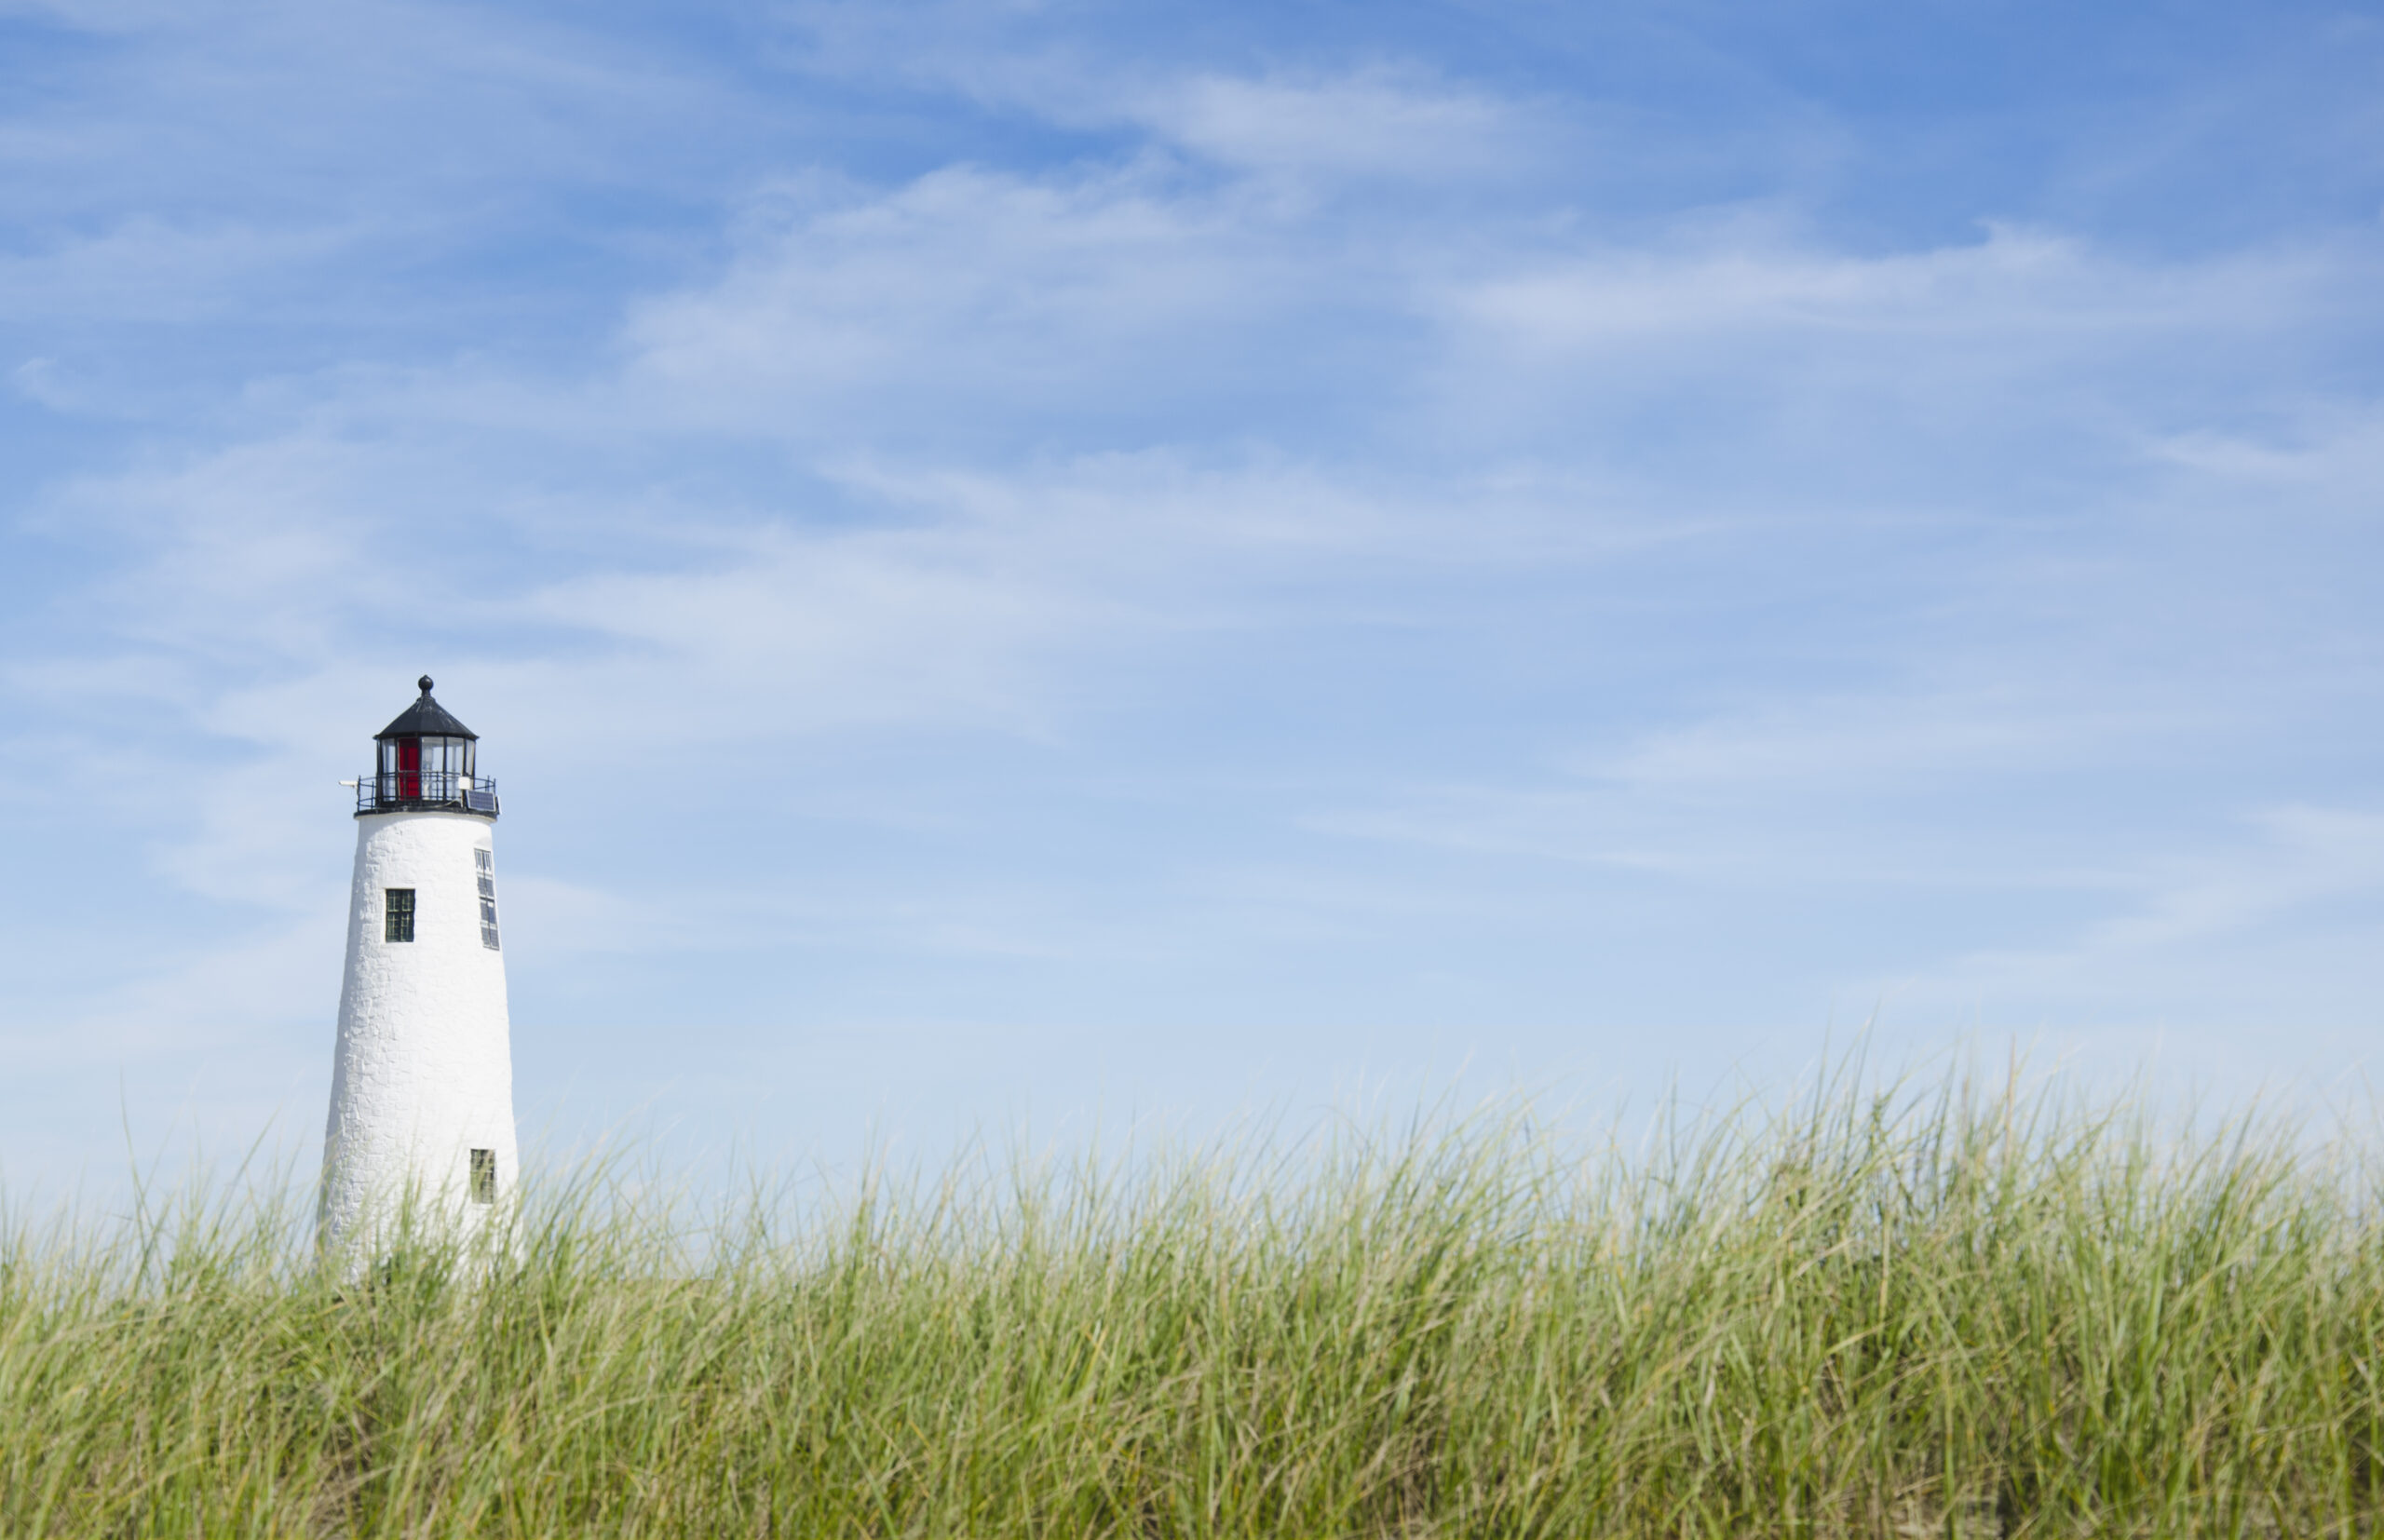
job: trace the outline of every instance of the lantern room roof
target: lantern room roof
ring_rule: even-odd
[[[477,736],[438,703],[431,695],[433,680],[426,674],[418,682],[421,696],[375,736],[376,739],[401,736],[452,736],[476,740]]]

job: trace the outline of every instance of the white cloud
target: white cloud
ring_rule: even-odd
[[[2269,809],[2245,820],[2249,837],[2216,830],[2189,848],[2144,861],[2126,876],[2109,911],[2076,925],[2059,942],[2031,947],[1981,948],[1875,984],[1915,1011],[1985,1002],[2004,1020],[2057,1014],[2078,1021],[2106,1016],[2138,1020],[2265,1022],[2290,1033],[2315,1023],[2374,1020],[2376,989],[2384,979],[2375,901],[2384,895],[2384,816],[2361,807],[2287,806]]]
[[[1725,220],[1683,224],[1668,237],[1639,247],[1592,249],[1569,256],[1526,260],[1453,288],[1446,299],[1451,320],[1526,358],[1552,361],[1623,348],[1639,359],[1652,347],[1677,346],[1687,360],[1721,363],[1710,348],[1759,345],[1790,336],[1827,346],[1862,345],[1933,385],[2045,368],[2059,356],[2177,354],[2185,342],[2229,334],[2251,340],[2323,325],[2369,266],[2364,254],[2319,247],[2236,253],[2195,262],[2150,263],[2125,258],[2059,233],[1991,223],[1978,241],[1873,255],[1836,252],[1756,222]]]
[[[607,644],[568,670],[579,678],[565,685],[558,663],[536,669],[567,698],[579,696],[601,677],[605,694],[640,700],[640,717],[656,732],[691,743],[740,736],[770,740],[835,726],[897,723],[1017,724],[1032,693],[1020,674],[1023,656],[1084,628],[1089,603],[1034,570],[1031,555],[1003,550],[996,543],[941,531],[818,536],[759,534],[730,560],[691,573],[600,573],[522,595],[524,615]]]
[[[2323,507],[2375,520],[2374,487],[2384,482],[2384,411],[2370,403],[2311,402],[2264,432],[2205,428],[2161,437],[2148,448],[2156,461],[2176,467],[2186,484],[2200,483],[2206,496],[2235,497],[2245,493],[2290,496],[2296,508]]]
[[[246,222],[176,223],[140,214],[96,233],[58,236],[35,250],[0,255],[0,322],[53,330],[72,321],[90,326],[188,325],[204,320],[223,321],[245,313],[290,285],[293,272],[348,253],[377,233],[359,222],[270,226]]]
[[[76,404],[74,392],[60,382],[54,359],[47,358],[33,358],[25,360],[9,372],[10,385],[21,397],[55,411],[69,411]]]
[[[1116,398],[1169,400],[1237,363],[1220,357],[1219,336],[1243,337],[1265,317],[1290,318],[1314,281],[1238,200],[1172,190],[1160,173],[1133,167],[1040,181],[958,167],[935,172],[884,195],[762,221],[721,279],[643,302],[630,312],[623,341],[632,358],[629,380],[657,417],[806,439],[852,428],[904,436],[967,431],[986,420],[1110,408]]]
[[[1198,75],[1120,97],[1113,110],[1151,128],[1169,141],[1227,165],[1266,172],[1427,182],[1460,180],[1505,182],[1538,169],[1566,148],[1562,122],[1511,99],[1437,81],[1420,72],[1375,67],[1334,75],[1286,76]]]
[[[2287,806],[2260,814],[2251,823],[2261,838],[2255,846],[2217,858],[2180,858],[2149,875],[2139,910],[2092,925],[2074,950],[2038,957],[2036,963],[2062,962],[2072,967],[2096,953],[2162,952],[2229,937],[2325,901],[2384,891],[2384,816],[2355,809]],[[2026,957],[1981,958],[1984,966],[2031,966]]]
[[[2141,753],[2150,740],[2177,739],[2214,726],[2210,711],[2177,700],[2096,701],[2013,679],[1963,688],[1891,687],[1861,696],[1792,698],[1647,734],[1610,753],[1586,752],[1572,766],[1593,781],[1624,787],[1638,794],[1704,799],[1719,792],[1757,792],[1763,795],[1859,794],[1951,779],[1969,782],[2015,772],[2073,768],[2119,752]]]
[[[1041,7],[961,4],[918,7],[810,4],[789,8],[802,42],[796,55],[814,72],[829,76],[889,75],[1081,131],[1135,129],[1166,147],[1217,166],[1321,185],[1351,181],[1467,186],[1512,183],[1581,150],[1581,135],[1560,103],[1497,92],[1402,59],[1370,59],[1338,66],[1229,71],[1188,61],[1122,61],[1059,41],[1027,42]]]

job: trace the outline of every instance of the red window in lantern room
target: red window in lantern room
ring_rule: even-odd
[[[416,799],[420,798],[421,739],[409,736],[397,739],[398,796],[402,799]]]

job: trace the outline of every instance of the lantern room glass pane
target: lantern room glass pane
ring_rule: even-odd
[[[464,784],[467,740],[455,736],[429,736],[420,739],[420,796],[427,801],[442,802],[459,799],[466,788]]]

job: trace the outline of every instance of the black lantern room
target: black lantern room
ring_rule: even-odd
[[[453,810],[496,817],[498,806],[494,781],[476,773],[476,735],[433,699],[431,677],[419,679],[420,697],[376,736],[377,760],[375,775],[359,783],[359,813],[413,810]]]

